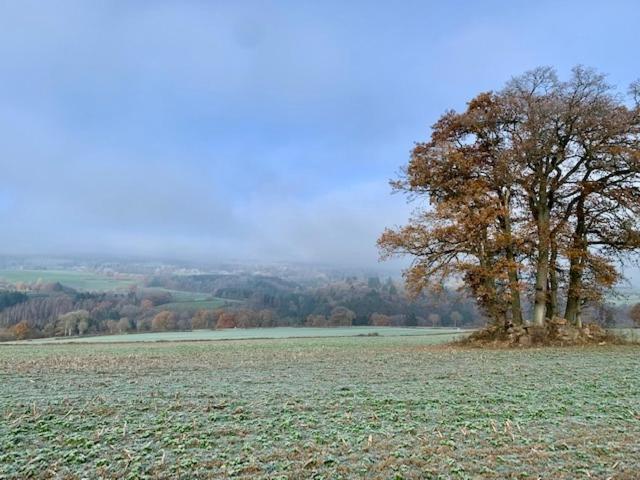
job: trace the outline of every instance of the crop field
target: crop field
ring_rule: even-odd
[[[41,279],[44,283],[51,283],[58,282],[64,285],[80,291],[108,291],[125,289],[130,286],[138,282],[134,279],[111,277],[90,272],[43,270],[0,270],[0,279],[12,283],[23,282],[28,283],[35,282]]]
[[[156,311],[168,310],[176,312],[180,312],[189,311],[194,312],[203,309],[215,309],[223,307],[227,305],[241,302],[234,300],[226,299],[215,297],[210,294],[197,292],[183,291],[169,289],[156,287],[146,287],[142,289],[144,293],[151,293],[155,292],[162,293],[169,293],[172,297],[172,302],[161,304],[156,307]]]
[[[640,468],[640,350],[636,347],[600,347],[504,351],[464,349],[431,344],[432,335],[244,340],[230,342],[43,345],[0,346],[0,478],[239,478],[290,479],[547,478],[560,479],[591,478],[636,479]]]
[[[446,328],[437,328],[421,327],[417,328],[399,327],[331,327],[324,328],[302,327],[276,327],[268,328],[205,330],[162,332],[76,337],[52,337],[37,339],[8,342],[14,344],[50,344],[73,343],[97,343],[151,342],[202,341],[256,339],[276,339],[297,338],[367,336],[371,335],[382,336],[428,335],[433,337],[432,343],[445,343],[468,333],[470,331]]]

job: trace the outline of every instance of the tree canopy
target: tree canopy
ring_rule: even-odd
[[[385,230],[378,242],[383,257],[409,254],[414,259],[406,274],[407,284],[416,292],[454,277],[461,280],[494,324],[521,324],[526,317],[523,306],[530,299],[532,324],[544,325],[545,319],[560,315],[579,327],[583,307],[602,298],[604,292],[620,279],[619,264],[640,249],[640,82],[632,84],[626,97],[606,82],[605,76],[589,68],[575,67],[568,81],[561,81],[553,69],[543,67],[514,78],[500,91],[481,93],[470,101],[464,112],[448,111],[434,124],[429,141],[416,144],[401,179],[392,182],[395,189],[421,201],[406,226]]]

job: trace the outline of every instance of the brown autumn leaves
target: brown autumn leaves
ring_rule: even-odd
[[[430,141],[416,144],[403,177],[392,186],[422,202],[405,227],[385,230],[378,242],[383,257],[409,254],[415,259],[406,273],[407,284],[415,291],[438,286],[447,279],[459,279],[474,296],[494,325],[529,322],[540,325],[557,315],[580,327],[581,310],[598,301],[621,278],[618,266],[640,247],[640,81],[631,86],[628,96],[620,95],[597,71],[577,66],[568,81],[560,81],[552,68],[539,68],[511,80],[501,92],[482,93],[469,102],[465,112],[446,112],[433,127]]]

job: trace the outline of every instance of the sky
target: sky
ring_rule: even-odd
[[[413,207],[387,185],[407,161],[413,142],[427,139],[430,127],[445,110],[464,108],[466,101],[481,91],[500,89],[509,78],[540,65],[554,66],[565,77],[574,64],[596,67],[623,90],[640,75],[640,4],[636,1],[378,1],[132,1],[0,0],[0,254],[115,254],[197,260],[287,261],[373,267],[379,261],[375,241],[385,227],[403,224]]]

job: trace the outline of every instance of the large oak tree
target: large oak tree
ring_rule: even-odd
[[[409,254],[415,259],[406,273],[408,285],[417,291],[454,277],[462,280],[494,323],[521,324],[524,320],[522,295],[529,295],[532,304],[531,323],[542,326],[546,318],[560,314],[579,326],[582,306],[598,300],[619,278],[618,263],[640,248],[640,83],[632,84],[629,97],[622,97],[598,72],[577,66],[568,81],[560,81],[552,68],[539,68],[511,80],[502,91],[482,93],[470,101],[464,113],[446,112],[433,127],[429,141],[416,144],[403,176],[392,185],[421,202],[406,227],[386,230],[378,241],[383,256]]]

